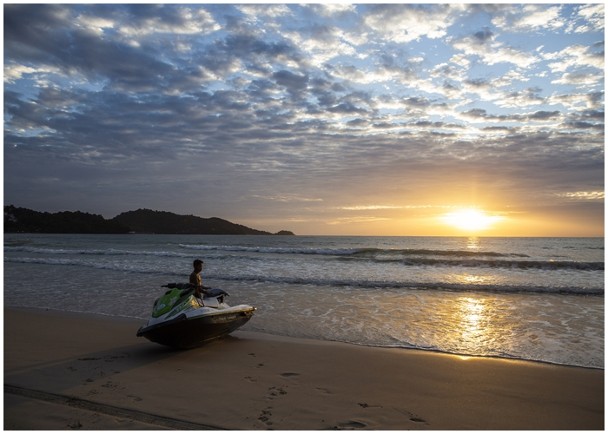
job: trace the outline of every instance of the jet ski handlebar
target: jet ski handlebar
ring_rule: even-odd
[[[164,285],[161,285],[161,287],[166,287],[170,289],[190,290],[194,290],[194,285],[190,283],[169,283]],[[223,295],[228,296],[230,295],[222,289],[216,288],[211,288],[204,291],[205,296],[210,297],[218,297]]]

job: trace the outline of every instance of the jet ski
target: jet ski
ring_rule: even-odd
[[[199,346],[209,341],[227,335],[245,324],[253,315],[255,308],[248,305],[229,306],[224,299],[229,294],[220,289],[207,289],[202,299],[195,297],[194,285],[189,284],[171,283],[163,286],[169,289],[155,301],[150,319],[137,332],[138,337],[142,336],[153,342],[179,349],[187,349]]]

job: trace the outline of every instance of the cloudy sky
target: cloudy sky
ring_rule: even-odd
[[[287,229],[299,234],[440,235],[456,233],[441,216],[473,206],[496,219],[485,235],[604,235],[604,4],[536,5],[397,4],[339,5],[253,4],[119,5],[48,5],[4,5],[4,202],[43,211],[78,210],[113,217],[123,211],[146,208],[207,217],[215,216],[270,232]]]

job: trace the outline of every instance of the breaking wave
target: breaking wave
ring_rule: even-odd
[[[568,286],[541,286],[498,284],[486,284],[442,282],[430,282],[391,280],[384,280],[380,281],[364,279],[340,279],[286,276],[258,275],[252,274],[236,275],[217,273],[207,273],[204,278],[212,280],[220,280],[230,282],[284,284],[282,285],[323,286],[338,288],[399,289],[433,290],[466,291],[509,293],[539,293],[585,295],[604,295],[604,288]],[[91,259],[77,258],[43,258],[11,257],[5,258],[5,262],[63,266],[81,266],[89,268],[133,273],[152,274],[167,276],[183,277],[183,273],[177,273],[173,270],[153,265],[120,261],[114,262],[98,262]]]
[[[454,250],[402,249],[388,249],[366,248],[361,249],[301,248],[294,248],[247,246],[229,246],[191,245],[179,244],[181,248],[200,251],[217,252],[248,252],[273,254],[312,255],[329,256],[341,261],[371,261],[381,263],[400,263],[405,266],[475,267],[505,268],[516,269],[547,269],[604,270],[604,262],[589,262],[548,260],[544,261],[525,259],[530,258],[527,254],[515,253],[485,252]]]
[[[280,255],[317,255],[330,260],[371,262],[383,264],[393,263],[415,267],[445,267],[527,269],[556,270],[577,270],[604,271],[604,262],[593,262],[558,260],[533,260],[526,254],[474,251],[451,250],[407,249],[378,249],[374,248],[352,249],[274,247],[194,245],[179,244],[180,249],[204,252],[227,253],[256,253]],[[192,258],[192,253],[166,250],[152,251],[109,249],[64,249],[22,246],[5,246],[5,252],[14,252],[31,253],[44,255],[99,256],[139,256],[185,258]]]

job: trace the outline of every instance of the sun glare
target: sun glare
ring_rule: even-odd
[[[473,208],[468,208],[455,211],[444,215],[442,219],[447,224],[463,231],[471,232],[482,231],[488,229],[496,222],[502,218],[495,216],[491,216],[481,210]]]

